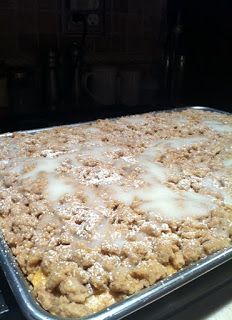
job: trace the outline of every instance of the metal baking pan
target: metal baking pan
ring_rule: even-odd
[[[98,313],[82,318],[82,320],[102,320],[109,319],[113,320],[120,319],[162,298],[188,283],[232,259],[232,246],[220,251],[200,260],[196,263],[184,268],[180,271],[150,287],[145,289],[118,303],[114,304]],[[8,282],[23,313],[27,320],[71,320],[71,318],[62,318],[54,316],[47,312],[38,304],[30,291],[30,286],[23,275],[12,254],[7,244],[4,239],[3,235],[0,231],[0,263]],[[178,111],[191,108],[194,109],[229,114],[226,112],[206,107],[196,106],[198,107],[178,108],[164,111]],[[45,129],[23,131],[32,134]],[[10,136],[10,133],[0,135],[0,137],[6,136]]]

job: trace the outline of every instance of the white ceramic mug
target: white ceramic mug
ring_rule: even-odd
[[[109,66],[96,66],[98,67],[94,67],[92,71],[84,75],[83,80],[83,85],[88,94],[97,102],[106,105],[112,105],[116,103],[116,96],[117,74],[117,69],[113,67]],[[91,84],[90,82],[91,79]]]
[[[139,71],[129,70],[125,70],[120,72],[120,78],[119,91],[120,103],[130,106],[135,106],[139,104],[140,100],[140,85],[141,75]]]

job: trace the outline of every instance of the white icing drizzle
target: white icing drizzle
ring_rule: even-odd
[[[97,142],[99,141],[95,142],[92,142],[88,144],[82,146],[81,151],[80,149],[79,157],[82,159],[89,159],[89,158],[100,161],[105,162],[107,161],[108,155],[110,155],[118,151],[120,151],[120,148],[119,147],[111,146],[105,146],[102,141]]]
[[[64,179],[59,177],[56,173],[57,168],[61,165],[63,159],[66,158],[73,159],[73,155],[70,156],[66,156],[58,158],[53,158],[37,159],[37,160],[33,162],[31,162],[35,164],[35,166],[32,170],[26,173],[22,176],[23,179],[28,178],[35,180],[39,173],[43,173],[42,172],[47,174],[48,184],[45,193],[50,201],[57,201],[66,194],[72,194],[75,192],[75,188],[70,184],[72,183],[67,183]]]
[[[124,233],[120,230],[115,229],[115,225],[113,227],[108,218],[104,217],[100,212],[91,210],[88,213],[88,217],[85,223],[81,224],[81,225],[76,227],[76,234],[78,241],[79,241],[85,244],[89,247],[94,248],[98,248],[105,243],[113,245],[120,249],[123,247],[126,242]],[[90,232],[86,239],[86,231]],[[91,237],[89,238],[90,233]]]
[[[46,194],[49,200],[56,202],[66,194],[71,195],[77,191],[77,183],[72,176],[59,176],[59,170],[66,161],[70,161],[69,165],[73,168],[79,168],[84,176],[78,180],[82,185],[82,190],[87,200],[86,204],[91,208],[96,208],[97,214],[91,223],[95,229],[95,234],[91,241],[94,246],[104,240],[109,232],[104,230],[110,230],[108,218],[102,218],[102,215],[107,216],[108,210],[104,201],[101,197],[94,189],[93,185],[105,185],[107,193],[113,192],[112,198],[121,202],[127,205],[132,205],[135,199],[140,201],[135,204],[142,210],[148,213],[152,217],[158,215],[165,218],[178,219],[193,216],[200,216],[205,215],[216,207],[215,199],[211,196],[182,190],[175,190],[165,184],[170,173],[168,168],[157,162],[159,156],[167,152],[167,149],[181,150],[190,146],[206,141],[206,138],[199,136],[189,138],[177,138],[165,140],[159,140],[147,147],[141,155],[135,156],[124,156],[118,159],[114,159],[114,153],[121,150],[119,147],[115,147],[111,145],[107,146],[100,140],[93,140],[80,146],[80,152],[75,151],[60,155],[56,154],[55,157],[51,150],[45,150],[47,158],[43,158],[34,160],[35,166],[32,170],[23,175],[23,179],[28,178],[35,179],[40,172],[46,172],[48,179],[48,183]],[[128,185],[123,185],[125,179],[115,171],[121,168],[125,164],[128,169],[128,174],[133,173],[137,168],[139,173],[135,174],[136,178]],[[107,167],[84,167],[82,160],[91,159],[100,161],[104,164],[111,164]],[[112,235],[106,237],[114,237],[119,243],[123,243],[124,240]],[[231,201],[230,196],[224,193],[224,201]],[[133,117],[132,122],[142,120],[139,118]],[[229,165],[226,161],[225,165]]]
[[[203,121],[203,125],[204,124],[208,127],[214,130],[215,131],[220,132],[224,132],[231,133],[232,131],[232,124],[225,124],[225,123],[213,120],[209,120],[207,121]]]
[[[145,172],[142,176],[144,180],[145,181],[153,183],[156,181],[164,182],[166,178],[166,172],[165,168],[158,164],[147,161],[146,160],[143,164],[142,168],[146,171]]]
[[[151,160],[157,159],[159,155],[161,155],[167,151],[167,147],[179,150],[183,149],[183,148],[204,142],[206,138],[199,136],[195,136],[197,137],[185,138],[179,138],[163,140],[159,140],[154,144],[149,146],[145,151],[143,155],[143,157],[148,157],[150,161]]]
[[[164,185],[169,172],[168,169],[155,162],[156,158],[161,154],[165,152],[165,146],[169,145],[173,148],[178,149],[204,141],[206,138],[198,137],[192,137],[194,138],[178,139],[172,139],[164,141],[158,141],[155,145],[148,147],[140,157],[138,162],[140,167],[144,173],[140,175],[142,179],[147,185],[144,187],[127,190],[122,187],[115,188],[115,193],[114,198],[128,205],[132,205],[133,201],[137,199],[141,201],[139,205],[140,209],[151,214],[151,216],[156,215],[168,218],[182,219],[182,218],[190,216],[199,216],[206,215],[211,210],[216,208],[213,197],[191,192],[174,190]]]
[[[122,160],[128,163],[132,164],[136,164],[137,162],[138,161],[131,156],[124,156],[120,158]]]
[[[51,149],[42,150],[41,155],[46,158],[36,158],[16,163],[12,170],[20,174],[23,170],[23,164],[34,165],[31,170],[21,175],[21,179],[36,179],[40,173],[46,173],[47,185],[44,195],[51,201],[55,213],[47,220],[41,222],[42,226],[55,217],[63,217],[64,227],[74,230],[74,242],[83,243],[92,248],[98,248],[103,245],[108,244],[113,245],[120,249],[127,243],[127,235],[121,230],[112,225],[109,218],[112,211],[107,206],[107,200],[117,200],[128,206],[132,204],[147,214],[150,219],[149,223],[156,225],[154,217],[158,216],[168,219],[182,219],[188,217],[197,217],[206,215],[217,207],[217,199],[213,196],[188,191],[172,189],[166,182],[171,172],[158,161],[159,157],[165,153],[183,149],[206,141],[206,137],[197,136],[188,138],[161,139],[154,142],[146,148],[143,153],[137,156],[127,155],[127,150],[117,146],[107,145],[99,139],[91,139],[81,144],[72,144],[69,151],[56,152]],[[225,204],[232,205],[232,198],[230,194],[226,193],[217,180],[207,177],[202,181],[202,187],[220,194]],[[218,121],[206,121],[203,123],[217,132],[232,132],[232,126]],[[146,124],[146,118],[141,116],[134,116],[119,120],[120,124],[142,125]],[[83,130],[86,135],[92,136],[102,131],[93,127],[88,127]],[[84,161],[92,159],[99,161],[99,166],[84,166]],[[146,234],[135,232],[137,241],[144,240]],[[228,159],[223,162],[225,168],[231,167],[232,159]],[[69,195],[67,202],[58,202],[64,195]],[[83,222],[76,223],[76,217],[84,216]],[[84,200],[73,195],[79,191]],[[181,123],[186,123],[186,119],[176,119]],[[123,151],[122,156],[114,155],[119,151]],[[135,178],[126,179],[125,173]],[[165,231],[165,223],[159,228]],[[69,168],[66,172],[64,167]]]
[[[148,182],[154,183],[154,179],[160,182],[164,182],[166,179],[168,173],[167,169],[162,166],[158,163],[154,162],[159,156],[166,152],[167,146],[171,147],[177,150],[189,146],[199,143],[206,139],[202,137],[193,137],[191,138],[181,138],[177,139],[159,140],[155,145],[149,146],[139,158],[140,167],[145,170],[145,174],[143,176],[145,181]]]
[[[215,209],[216,205],[213,197],[199,194],[193,192],[181,191],[175,191],[170,188],[161,185],[158,182],[155,186],[151,186],[137,190],[126,192],[122,189],[118,191],[116,195],[116,199],[128,205],[131,205],[135,199],[143,201],[138,207],[144,211],[151,213],[151,216],[159,216],[167,218],[176,219],[180,219],[191,216],[200,216],[205,215],[211,210]]]
[[[224,160],[224,162],[223,162],[225,167],[231,167],[232,165],[232,159],[226,159],[228,160]]]
[[[142,125],[146,124],[146,117],[142,115],[133,115],[135,116],[125,117],[119,120],[121,121],[129,124],[130,125]]]
[[[185,124],[189,121],[188,120],[186,117],[182,116],[177,120],[180,124]]]
[[[223,199],[224,204],[227,205],[232,206],[232,198],[230,194],[226,192],[220,184],[218,180],[214,177],[205,177],[202,182],[202,186],[209,190],[211,190],[221,195]],[[220,173],[219,174],[220,176]]]
[[[39,173],[43,172],[48,173],[54,173],[59,165],[60,162],[59,159],[55,158],[53,159],[40,159],[35,161],[35,168],[23,175],[24,178],[30,178],[35,179]],[[32,163],[33,165],[33,162]]]
[[[120,180],[122,178],[116,173],[111,171],[111,170],[103,168],[100,169],[96,168],[98,169],[94,170],[89,174],[85,176],[85,178],[80,181],[82,183],[88,185],[102,185],[111,184],[116,182]],[[88,169],[84,169],[84,173],[86,171],[88,171]]]
[[[75,192],[75,188],[70,184],[58,177],[49,175],[51,176],[48,176],[48,184],[47,189],[48,195],[48,199],[52,201],[56,201],[63,197],[64,195],[68,194],[70,195],[74,193]]]
[[[65,152],[59,151],[55,151],[51,149],[45,149],[47,150],[42,150],[40,154],[42,156],[43,156],[47,158],[54,158],[64,153]]]
[[[94,230],[94,232],[93,236],[89,242],[90,247],[98,247],[104,243],[105,242],[111,243],[115,245],[119,248],[122,248],[126,241],[124,236],[122,232],[115,231],[115,228],[110,224],[109,220],[105,219],[98,224]]]
[[[96,134],[98,134],[102,131],[98,128],[92,127],[87,127],[83,128],[85,133]]]
[[[224,199],[224,203],[229,206],[232,206],[232,196],[227,193],[223,192]]]
[[[195,136],[197,137],[185,138],[179,138],[166,140],[165,143],[166,144],[170,145],[173,148],[178,150],[188,146],[192,146],[192,145],[200,143],[206,140],[207,139],[201,136]]]

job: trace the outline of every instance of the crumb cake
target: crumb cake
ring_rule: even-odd
[[[94,313],[147,287],[210,254],[231,245],[232,235],[232,116],[228,115],[189,109],[177,112],[165,112],[124,117],[114,120],[99,120],[94,123],[60,127],[34,133],[15,133],[0,137],[1,152],[0,157],[0,226],[5,238],[25,276],[31,284],[33,293],[43,308],[55,315],[67,317],[80,317]]]

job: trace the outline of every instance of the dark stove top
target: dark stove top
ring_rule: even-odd
[[[3,273],[0,268],[0,319],[3,320],[25,320],[25,319],[22,314],[12,293],[10,289]]]
[[[232,290],[232,260],[192,282],[177,291],[172,293],[160,300],[125,318],[128,320],[138,320],[142,319],[157,320],[197,320],[204,320],[208,314],[224,305],[227,302],[232,300],[231,294]],[[23,316],[6,281],[5,277],[0,268],[0,320],[26,320]]]

